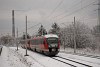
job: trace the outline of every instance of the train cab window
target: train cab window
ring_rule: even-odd
[[[54,44],[58,43],[58,38],[47,38],[47,43],[50,44]]]

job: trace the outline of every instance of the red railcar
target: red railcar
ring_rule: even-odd
[[[28,43],[27,48],[31,49],[32,50],[44,53],[45,55],[52,56],[56,56],[54,55],[58,54],[60,48],[60,44],[59,37],[57,35],[51,34],[47,34],[49,35],[39,36],[35,37],[27,41]]]

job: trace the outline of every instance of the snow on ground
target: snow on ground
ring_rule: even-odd
[[[9,49],[4,46],[0,57],[0,67],[26,67],[20,60],[16,55],[15,57],[15,54],[9,51]]]
[[[89,48],[84,48],[86,49],[76,49],[76,53],[79,54],[83,54],[96,56],[100,56],[100,50],[97,49],[93,50]],[[63,46],[61,46],[60,51],[64,51],[70,53],[74,53],[74,49],[72,48],[66,48],[65,51]]]
[[[34,64],[33,67],[43,67],[37,63],[36,64],[33,59],[32,62],[29,57],[27,61],[27,57],[25,57],[25,56],[20,54],[15,50],[11,50],[10,48],[4,47],[3,46],[3,50],[2,53],[0,57],[0,67],[31,67],[31,65]],[[34,62],[35,63],[33,63],[33,62]]]
[[[3,47],[3,49],[2,53],[0,57],[0,67],[72,67],[69,65],[65,65],[67,64],[62,63],[51,58],[44,55],[42,55],[38,53],[32,51],[28,51],[28,55],[30,56],[24,56],[25,54],[25,49],[20,48],[17,52],[16,50],[16,47]]]
[[[30,59],[35,61],[32,63],[36,62],[43,67],[72,67],[70,66],[55,60],[51,58],[46,56],[32,51],[28,51],[28,56],[29,54],[28,58],[32,58]],[[18,52],[19,54],[24,55],[25,55],[25,49],[19,49]],[[11,49],[16,50],[14,48]]]
[[[44,55],[42,55],[42,54],[31,51],[28,50],[28,55],[30,56],[25,56],[25,51],[27,50],[20,48],[19,49],[17,52],[16,47],[5,47],[4,45],[0,58],[0,67],[71,67],[71,66],[60,62]],[[58,56],[59,56],[73,60],[79,62],[84,63],[90,65],[94,67],[100,67],[100,59],[93,58],[81,56],[69,54],[61,53],[59,53]],[[75,64],[73,63],[69,62],[72,64]],[[76,67],[78,65],[79,66],[77,63]]]
[[[0,67],[9,67],[8,62],[7,63],[8,59],[8,53],[7,49],[3,48],[2,51],[0,58]]]
[[[61,53],[60,53],[57,55],[68,59],[69,59],[79,62],[89,65],[95,67],[100,67],[100,59],[93,58],[81,56],[69,54]]]

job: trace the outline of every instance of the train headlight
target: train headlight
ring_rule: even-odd
[[[51,45],[48,46],[51,47]]]

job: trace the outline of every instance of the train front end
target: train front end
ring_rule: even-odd
[[[53,34],[48,34],[50,35],[45,35],[46,48],[48,50],[44,52],[46,55],[50,56],[54,56],[58,54],[60,49],[60,44],[59,37],[58,36]]]

